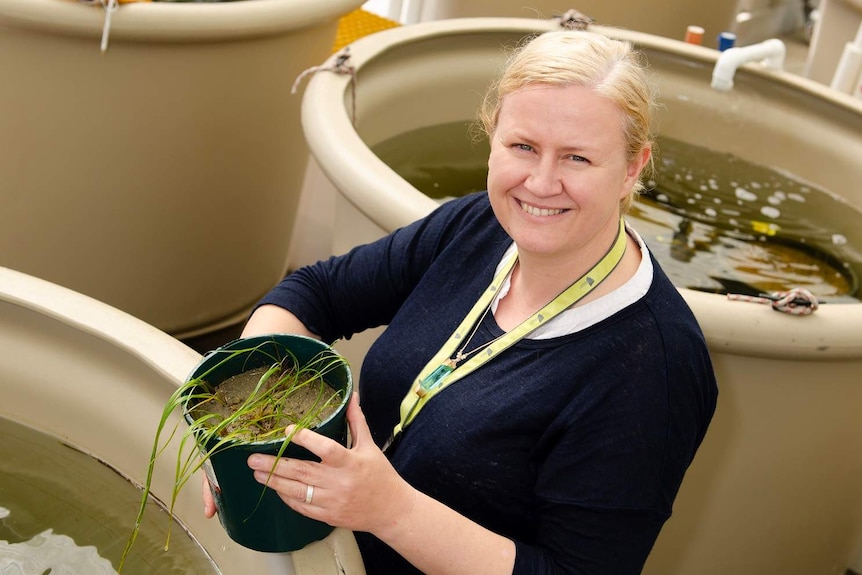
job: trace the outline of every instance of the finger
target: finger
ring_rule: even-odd
[[[252,470],[272,471],[278,474],[278,469],[273,469],[277,463],[277,459],[275,456],[259,453],[254,453],[247,458],[247,463]]]
[[[203,475],[202,482],[202,495],[204,506],[204,514],[206,518],[212,518],[217,512],[214,497],[212,493],[211,487],[207,478]]]
[[[278,479],[290,480],[304,484],[312,484],[316,485],[324,481],[322,472],[319,463],[312,461],[282,457],[278,459],[274,456],[262,454],[253,454],[248,457],[247,463],[251,469],[260,474],[266,485],[278,489],[277,485],[284,484],[274,481]]]
[[[291,437],[290,441],[296,445],[304,448],[319,458],[321,462],[330,464],[337,465],[342,461],[342,454],[346,453],[346,448],[338,442],[323,435],[307,428],[303,428],[295,432],[291,425],[286,431],[286,436]]]
[[[256,470],[254,473],[254,479],[259,483],[275,490],[284,501],[294,504],[299,504],[310,505],[319,501],[322,489],[318,486],[305,482],[274,475],[270,475],[268,471]]]
[[[365,417],[360,406],[358,393],[354,392],[348,405],[347,412],[347,419],[354,447],[364,445],[373,444],[372,436]]]
[[[259,483],[277,491],[280,495],[289,497],[295,501],[304,501],[308,493],[308,486],[312,484],[278,475],[272,475],[267,471],[256,469],[254,473],[254,479]]]

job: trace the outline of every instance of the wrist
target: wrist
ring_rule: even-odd
[[[397,488],[390,493],[389,500],[386,511],[382,515],[382,520],[379,525],[370,532],[381,540],[393,547],[397,547],[397,541],[403,538],[412,531],[417,504],[421,494],[399,476]]]

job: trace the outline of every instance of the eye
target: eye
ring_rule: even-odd
[[[531,145],[525,144],[517,143],[512,146],[513,148],[524,151],[532,151],[533,149]]]
[[[572,154],[574,155],[572,155],[568,156],[568,158],[576,162],[582,162],[589,163],[589,160],[581,156]]]

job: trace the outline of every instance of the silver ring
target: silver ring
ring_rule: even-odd
[[[314,492],[314,486],[309,484],[307,487],[306,491],[305,504],[311,504]]]

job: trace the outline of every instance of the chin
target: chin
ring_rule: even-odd
[[[551,240],[542,238],[526,237],[522,234],[514,236],[514,240],[520,253],[529,253],[537,255],[552,255],[564,251],[564,247],[560,245],[558,240]]]

